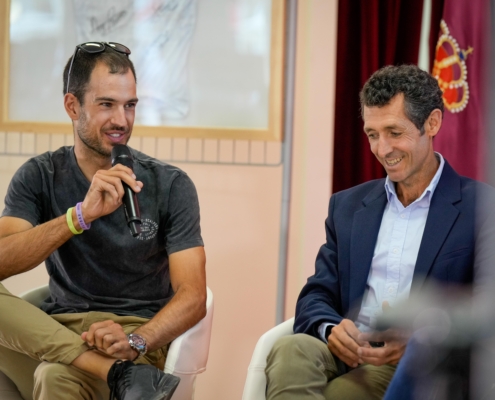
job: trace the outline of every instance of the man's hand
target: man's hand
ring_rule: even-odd
[[[88,331],[81,334],[81,338],[90,346],[116,359],[128,360],[132,361],[138,357],[138,352],[130,347],[127,336],[121,325],[110,320],[98,322],[91,325]]]
[[[365,362],[376,366],[380,366],[385,364],[396,365],[404,353],[409,337],[407,332],[396,329],[388,329],[388,330],[381,332],[364,333],[359,335],[360,342],[384,342],[384,347],[373,348],[368,346],[359,349],[358,353],[361,359]],[[383,301],[382,308],[384,313],[391,309],[388,301]]]
[[[131,169],[120,164],[118,164],[108,170],[98,170],[93,177],[90,187],[82,204],[82,210],[84,222],[89,223],[105,215],[112,213],[121,205],[124,192],[122,181],[127,183],[133,191],[140,192],[143,186],[142,182],[136,180],[136,177]]]
[[[381,332],[363,333],[359,335],[359,340],[365,342],[369,341],[378,342],[385,342],[384,346],[375,348],[369,347],[360,347],[358,351],[359,356],[363,362],[377,366],[386,365],[384,364],[396,365],[404,353],[408,339],[408,335],[403,331],[395,329],[391,329]]]
[[[337,325],[332,328],[331,333],[328,337],[328,348],[332,353],[349,366],[354,368],[363,362],[358,354],[358,350],[363,347],[369,346],[368,342],[363,341],[359,339],[360,332],[352,321],[348,319],[344,319]]]

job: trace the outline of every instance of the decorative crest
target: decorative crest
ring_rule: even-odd
[[[436,78],[443,93],[443,101],[445,106],[450,112],[454,113],[463,111],[467,106],[469,98],[469,88],[467,80],[467,69],[465,61],[469,54],[473,53],[473,48],[469,46],[467,50],[461,50],[456,40],[450,33],[446,23],[443,19],[440,24],[441,30],[441,34],[437,43],[432,75]]]

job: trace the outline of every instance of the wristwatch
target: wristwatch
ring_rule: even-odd
[[[147,351],[147,346],[146,339],[140,335],[138,334],[132,333],[127,335],[129,344],[132,349],[136,350],[139,354],[137,358],[138,358],[145,355]]]

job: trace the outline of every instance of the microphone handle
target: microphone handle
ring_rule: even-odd
[[[137,208],[138,202],[136,193],[129,187],[130,186],[123,182],[124,194],[123,200],[124,202],[124,209],[127,223],[134,237],[138,236],[141,232],[141,221],[139,208]]]

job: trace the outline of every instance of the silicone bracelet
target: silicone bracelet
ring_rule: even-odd
[[[78,202],[76,206],[76,215],[78,219],[78,221],[80,225],[83,230],[89,230],[91,226],[91,223],[87,224],[85,222],[83,218],[82,211],[81,206],[82,208],[82,202]]]
[[[75,235],[77,235],[83,233],[84,230],[82,229],[79,231],[76,229],[73,223],[72,217],[72,213],[73,207],[72,207],[68,209],[66,215],[66,220],[69,228],[71,232]]]

